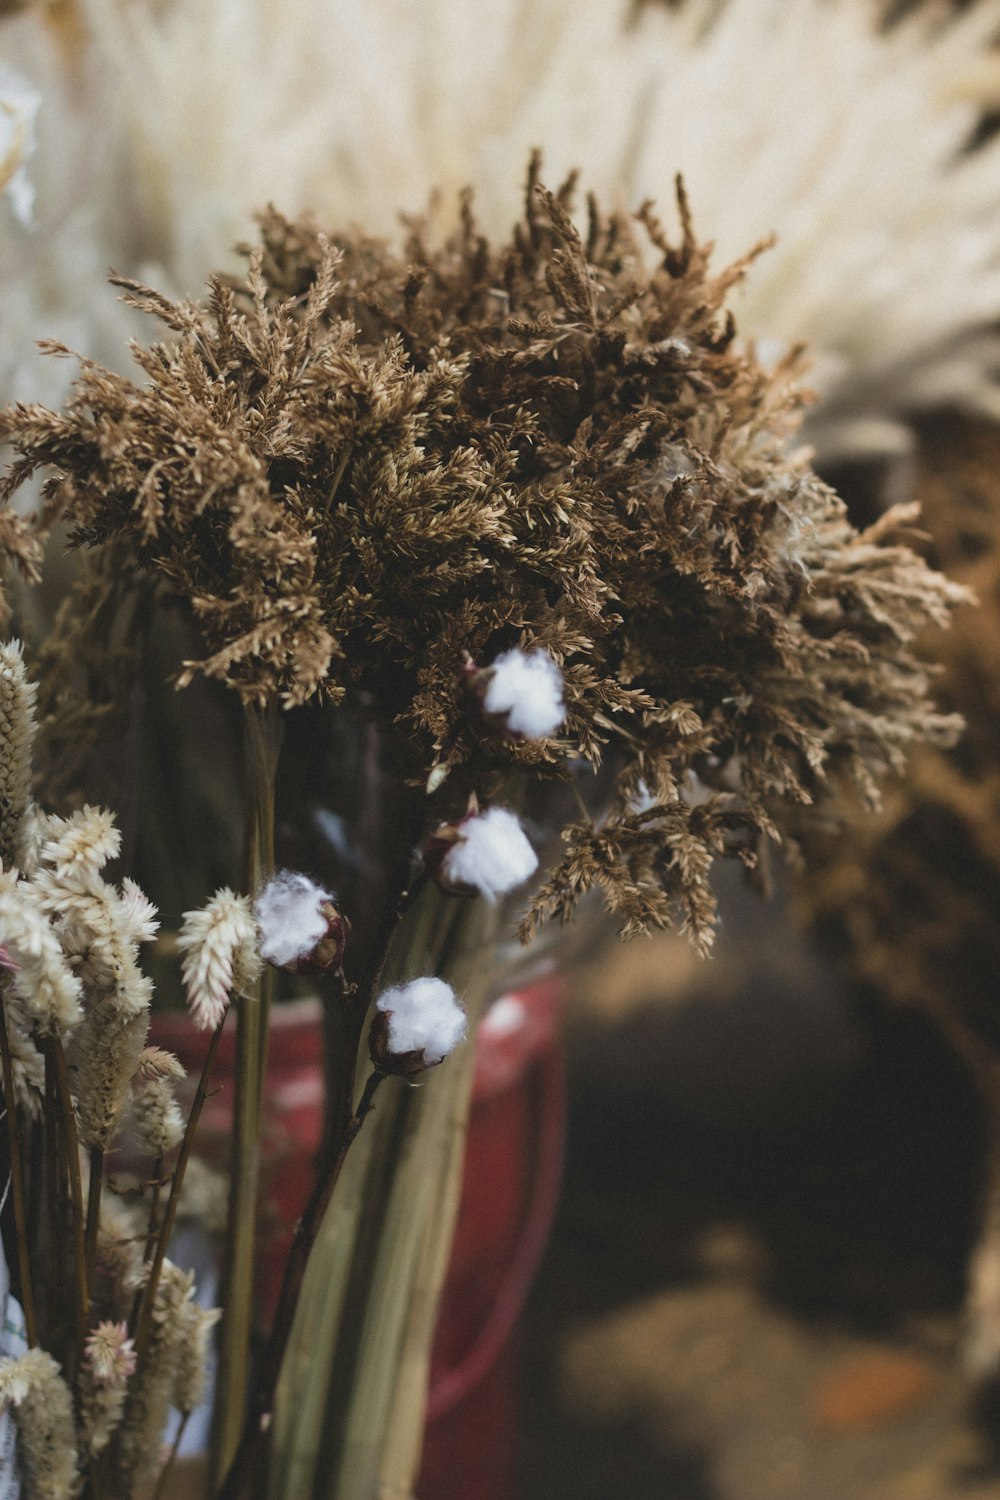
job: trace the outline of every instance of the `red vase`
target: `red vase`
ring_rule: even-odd
[[[419,1500],[503,1500],[508,1493],[517,1431],[514,1332],[548,1236],[556,1205],[563,1155],[566,1092],[558,1030],[564,983],[551,977],[497,1001],[477,1030],[471,1113],[456,1234],[443,1293],[432,1359],[425,1452],[418,1490]],[[273,1008],[262,1135],[258,1296],[265,1320],[273,1313],[294,1226],[312,1187],[314,1162],[321,1140],[323,1105],[322,1029],[319,1001],[308,999]],[[215,1088],[204,1107],[197,1138],[197,1153],[223,1171],[228,1165],[236,1027],[225,1028],[213,1072]],[[156,1015],[151,1040],[175,1053],[195,1080],[207,1045],[208,1033],[195,1031],[184,1013]]]

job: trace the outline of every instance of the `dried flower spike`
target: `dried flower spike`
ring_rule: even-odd
[[[266,883],[254,903],[254,913],[259,927],[261,956],[274,967],[297,973],[318,973],[342,963],[348,924],[336,909],[335,897],[304,874],[283,870]]]
[[[466,1017],[450,985],[438,978],[424,977],[390,988],[379,997],[369,1035],[369,1051],[372,1062],[381,1073],[413,1075],[442,1062],[466,1036]]]
[[[501,654],[488,669],[473,671],[469,680],[471,689],[487,718],[499,724],[514,739],[542,739],[554,735],[565,721],[562,674],[556,662],[543,650],[524,651],[516,648]]]
[[[178,946],[182,954],[182,975],[187,992],[188,1006],[195,1025],[202,1029],[214,1029],[224,1017],[233,992],[246,992],[259,971],[260,962],[257,950],[257,931],[248,897],[237,896],[230,888],[223,888],[214,895],[203,910],[184,913]]]
[[[492,807],[483,812],[471,812],[458,822],[442,824],[425,844],[423,854],[425,865],[442,890],[455,894],[480,894],[492,902],[523,884],[538,868],[538,859],[516,815],[507,809]]]
[[[9,1403],[14,1407],[20,1442],[20,1452],[26,1475],[27,1491],[32,1500],[69,1500],[77,1493],[78,1463],[72,1397],[56,1361],[41,1349],[32,1349],[17,1359],[0,1359],[0,1407]]]
[[[37,686],[27,678],[20,641],[11,641],[0,646],[0,861],[6,870],[16,865],[23,868],[27,858],[27,828],[30,806],[31,757],[36,730],[35,709]]]

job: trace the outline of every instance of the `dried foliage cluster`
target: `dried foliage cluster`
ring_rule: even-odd
[[[533,165],[524,216],[510,244],[494,248],[478,232],[468,202],[458,232],[433,250],[415,227],[402,253],[360,235],[330,236],[270,211],[244,281],[215,279],[204,302],[173,304],[146,288],[124,282],[127,299],[166,324],[168,340],[134,351],[145,380],[139,385],[86,362],[64,412],[18,405],[0,418],[0,434],[18,453],[2,489],[6,502],[39,467],[49,469],[41,528],[68,521],[76,543],[124,548],[166,592],[190,602],[207,651],[184,669],[228,682],[249,702],[349,701],[393,724],[415,784],[436,764],[452,771],[438,800],[465,796],[473,762],[479,779],[520,766],[564,778],[607,758],[617,777],[611,808],[564,829],[565,853],[536,898],[526,928],[549,913],[567,917],[580,894],[597,885],[631,931],[668,922],[678,900],[698,942],[708,943],[714,908],[707,875],[716,855],[735,852],[750,863],[780,801],[810,802],[843,780],[874,801],[876,782],[915,741],[947,739],[955,724],[929,705],[926,672],[910,648],[921,628],[943,622],[961,595],[894,538],[898,516],[859,536],[838,499],[787,446],[799,412],[791,360],[771,374],[736,348],[724,299],[749,262],[714,275],[679,192],[682,236],[672,245],[649,207],[633,222],[591,211],[583,239],[569,218],[572,184],[555,196],[540,187]],[[460,671],[465,652],[482,665],[513,643],[544,647],[564,668],[568,716],[565,739],[519,744],[496,738],[469,713]]]
[[[1000,431],[992,424],[966,423],[950,415],[924,431],[917,489],[936,562],[975,591],[979,606],[959,611],[951,631],[926,638],[926,656],[944,663],[939,699],[964,715],[968,728],[949,753],[925,748],[914,756],[905,779],[888,792],[882,817],[864,823],[830,846],[812,844],[802,890],[812,920],[849,945],[855,970],[889,1000],[929,1010],[946,1029],[977,1073],[988,1067],[991,1053],[1000,1051],[994,990],[1000,959]]]

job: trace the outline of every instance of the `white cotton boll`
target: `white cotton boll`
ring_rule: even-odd
[[[528,879],[538,867],[538,859],[515,814],[504,808],[493,807],[458,824],[458,837],[448,850],[442,861],[442,876],[447,886],[474,888],[491,901],[511,891]]]
[[[269,880],[256,899],[254,911],[260,932],[260,954],[266,961],[279,968],[296,967],[308,960],[329,931],[331,911],[335,904],[334,896],[302,873],[282,871]]]
[[[422,1054],[422,1066],[431,1066],[442,1062],[466,1036],[466,1016],[456,999],[453,989],[445,981],[432,977],[424,977],[391,988],[383,993],[376,1002],[376,1009],[386,1017],[388,1024],[386,1047],[391,1056]]]
[[[515,647],[497,658],[488,672],[488,679],[482,701],[485,713],[503,717],[508,732],[530,739],[540,739],[554,734],[564,722],[563,680],[560,668],[546,652],[538,650],[527,653]]]

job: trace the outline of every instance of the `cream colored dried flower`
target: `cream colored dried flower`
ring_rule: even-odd
[[[155,932],[155,910],[132,881],[119,892],[99,874],[103,864],[117,853],[120,840],[111,814],[95,807],[87,807],[67,818],[49,818],[32,885],[57,934],[63,950],[83,984],[86,1000],[84,1021],[75,1039],[76,1088],[82,1141],[85,1145],[106,1148],[116,1132],[145,1041],[153,985],[138,964],[138,943]]]
[[[29,1023],[43,1031],[66,1033],[77,1027],[81,1019],[81,982],[69,969],[64,953],[33,887],[26,882],[5,873],[0,875],[0,941],[17,966],[11,982],[13,993]]]
[[[143,1268],[142,1247],[145,1237],[145,1219],[126,1206],[124,1201],[106,1193],[102,1197],[96,1260],[96,1277],[93,1297],[96,1315],[113,1323],[127,1320],[131,1313],[135,1291],[142,1283]]]
[[[197,1409],[204,1397],[208,1365],[210,1335],[222,1315],[220,1309],[202,1307],[192,1299],[184,1304],[178,1313],[182,1334],[171,1399],[171,1403],[182,1413],[189,1413]]]
[[[26,823],[30,807],[31,755],[36,731],[35,708],[37,685],[28,680],[20,642],[12,641],[0,646],[0,861],[5,870],[24,865],[26,854]]]
[[[154,1046],[143,1048],[136,1075],[136,1087],[155,1081],[164,1080],[178,1082],[186,1076],[186,1070],[175,1055],[164,1049]]]
[[[88,805],[66,818],[50,815],[46,821],[44,841],[39,851],[39,858],[50,867],[58,880],[87,879],[100,873],[108,862],[119,855],[122,837],[115,824],[114,814],[106,809]]]
[[[250,900],[224,887],[214,895],[203,909],[185,913],[178,942],[182,956],[182,973],[192,1019],[201,1029],[214,1029],[224,1017],[233,993],[246,994],[262,966],[257,949],[257,930]]]
[[[114,1492],[125,1495],[142,1494],[155,1479],[159,1462],[159,1444],[175,1394],[181,1367],[192,1355],[187,1346],[193,1331],[192,1303],[194,1287],[193,1277],[166,1259],[163,1265],[154,1305],[151,1337],[143,1365],[142,1378],[131,1385],[114,1453],[114,1478],[118,1487]],[[132,1280],[136,1291],[144,1284],[148,1266],[143,1266]]]
[[[160,927],[157,910],[133,879],[127,877],[122,882],[120,894],[118,898],[116,916],[118,929],[124,941],[138,945],[152,940]]]
[[[17,1359],[0,1359],[0,1405],[11,1404],[14,1408],[20,1442],[20,1452],[30,1500],[71,1500],[76,1493],[79,1475],[72,1397],[56,1361],[41,1349],[32,1349]]]
[[[154,1158],[164,1156],[181,1143],[185,1122],[175,1097],[174,1086],[186,1073],[176,1057],[162,1049],[148,1047],[143,1049],[132,1085],[133,1096],[132,1109],[133,1123],[141,1146]]]
[[[38,1118],[42,1111],[44,1092],[44,1059],[30,1036],[22,1008],[17,1002],[7,1005],[7,1026],[8,1040],[11,1056],[15,1103],[32,1119]]]

